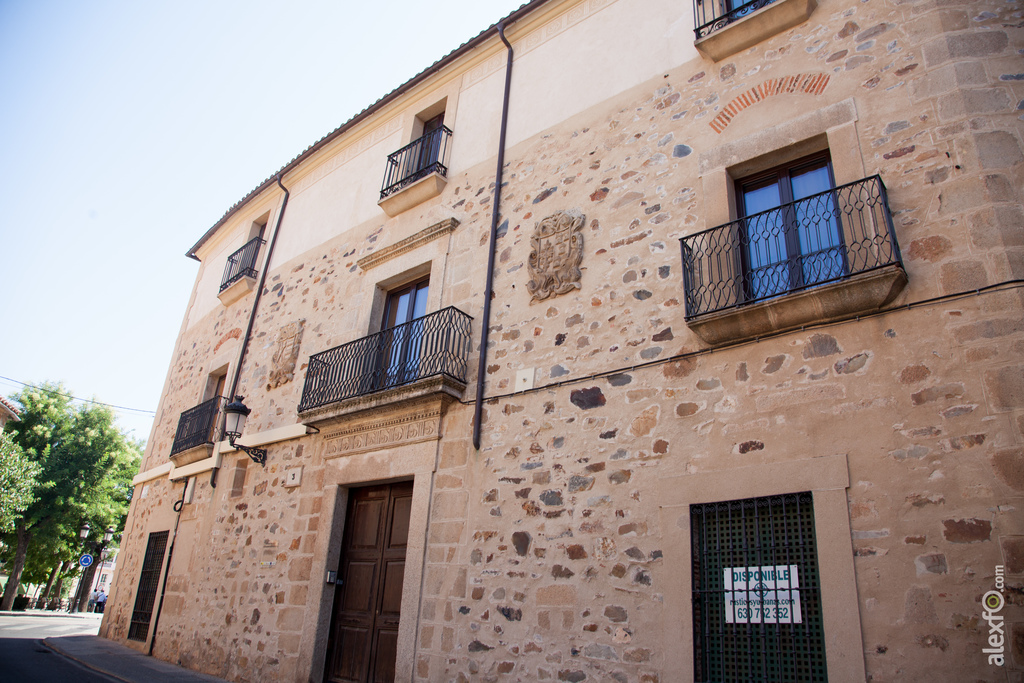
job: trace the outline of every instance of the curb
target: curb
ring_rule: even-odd
[[[39,610],[24,610],[22,611],[0,611],[0,617],[41,617],[45,618],[54,617],[68,618],[87,619],[95,617],[102,619],[103,615],[98,613],[71,613],[59,611]]]
[[[134,683],[132,680],[126,679],[108,671],[98,667],[84,660],[70,654],[50,642],[50,638],[45,638],[40,641],[46,647],[55,653],[84,667],[90,670],[108,677],[114,680],[120,681],[123,683]]]

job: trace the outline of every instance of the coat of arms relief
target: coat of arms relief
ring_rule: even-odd
[[[583,236],[581,232],[586,216],[577,210],[559,212],[545,218],[538,223],[531,239],[532,249],[528,259],[528,266],[531,278],[526,286],[532,295],[531,302],[544,300],[580,288],[581,271],[579,267],[583,256]]]
[[[295,370],[302,338],[305,319],[301,319],[287,324],[280,328],[271,360],[271,367],[267,387],[268,391],[281,386],[294,378]]]

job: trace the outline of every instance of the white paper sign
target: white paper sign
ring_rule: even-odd
[[[800,603],[798,569],[797,565],[724,568],[725,607],[726,623],[754,623],[793,624],[802,623]]]

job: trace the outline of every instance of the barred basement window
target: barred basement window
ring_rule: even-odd
[[[156,597],[163,559],[169,531],[150,533],[145,553],[134,606],[128,634],[128,639],[145,642],[147,638]]]
[[[702,682],[772,682],[827,681],[820,589],[812,493],[802,493],[696,505],[691,504],[695,680]]]

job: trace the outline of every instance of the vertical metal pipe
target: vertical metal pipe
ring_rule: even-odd
[[[232,400],[236,392],[240,377],[241,369],[254,324],[255,318],[270,267],[271,260],[279,233],[281,224],[287,205],[290,194],[281,182],[280,173],[276,177],[277,183],[284,193],[281,209],[277,217],[274,232],[268,249],[267,256],[255,296],[246,331],[242,341],[239,355],[230,389],[228,393],[228,401]]]
[[[180,518],[188,488],[188,479],[186,479],[181,498],[173,504],[173,508],[177,514],[174,529],[171,536],[164,568],[164,572],[159,599],[153,620],[152,633],[150,640],[147,655],[152,656],[154,650],[158,627],[164,601],[174,548],[180,522]]]
[[[507,59],[502,110],[497,157],[497,165],[491,223],[483,310],[476,397],[474,413],[473,438],[474,449],[480,450],[480,442],[482,407],[488,343],[491,300],[493,289],[493,275],[496,237],[499,215],[504,158],[513,56],[512,46],[505,37],[503,24],[499,22],[496,26],[499,37],[507,49]]]
[[[238,359],[234,372],[230,390],[228,391],[227,402],[233,400],[239,381],[242,365],[250,339],[258,307],[270,267],[272,257],[290,194],[281,182],[281,176],[279,173],[275,178],[278,185],[285,194],[277,218],[258,286],[256,292],[246,331],[242,341]],[[218,468],[214,468],[211,472],[210,483],[212,488],[216,488]]]

